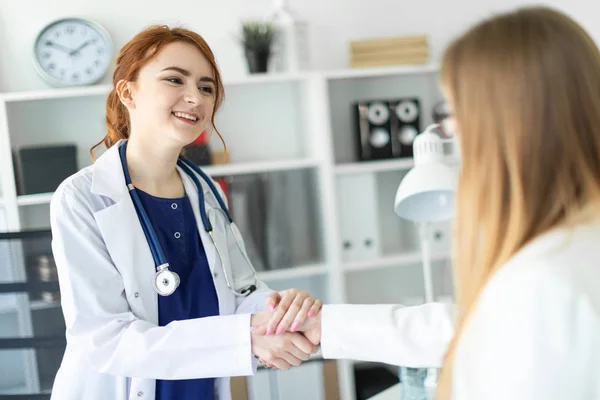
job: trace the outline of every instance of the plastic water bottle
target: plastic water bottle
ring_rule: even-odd
[[[418,368],[400,367],[401,395],[401,400],[428,400],[427,392],[425,386],[425,382],[428,370],[427,368]]]

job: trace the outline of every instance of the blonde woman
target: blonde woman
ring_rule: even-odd
[[[324,357],[377,360],[404,366],[428,366],[443,363],[436,399],[483,400],[529,400],[600,399],[600,51],[592,39],[578,24],[562,13],[547,8],[527,8],[486,19],[454,41],[444,53],[440,81],[453,108],[462,157],[454,242],[457,318],[439,304],[410,308],[382,305],[325,305],[319,317],[300,327],[313,342],[321,342]]]

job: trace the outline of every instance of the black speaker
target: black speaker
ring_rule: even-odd
[[[416,98],[404,98],[397,100],[391,101],[390,106],[394,111],[394,117],[396,125],[392,131],[394,135],[393,143],[395,144],[393,153],[394,157],[413,157],[413,142],[416,137],[421,131],[421,109],[419,100]]]
[[[77,164],[77,149],[75,145],[57,145],[55,146],[33,147],[24,147],[15,151],[14,163],[18,194],[23,195],[52,192],[56,190],[60,183],[65,179],[78,171]]]
[[[398,99],[362,101],[354,103],[353,107],[356,130],[357,154],[358,159],[362,161],[378,159],[385,159],[399,157],[412,157],[412,142],[420,130],[420,120],[421,113],[419,100],[415,98],[402,98]]]
[[[355,122],[357,127],[358,151],[358,158],[363,161],[367,160],[391,158],[393,156],[392,151],[391,114],[388,101],[372,101],[368,102],[354,103]]]

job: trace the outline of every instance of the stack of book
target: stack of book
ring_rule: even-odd
[[[349,42],[351,54],[350,61],[350,67],[366,67],[411,64],[423,64],[427,63],[429,55],[429,49],[426,35],[412,35],[407,36],[384,38],[375,38]]]

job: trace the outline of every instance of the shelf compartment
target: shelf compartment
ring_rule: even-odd
[[[280,279],[286,279],[287,275],[296,273],[295,266],[322,264],[323,252],[320,236],[321,230],[319,225],[322,221],[318,217],[318,196],[314,189],[318,171],[311,169],[294,170],[227,176],[218,182],[225,185],[231,213],[243,237],[248,255],[257,271],[275,279],[281,274]]]
[[[418,98],[420,105],[420,120],[417,128],[420,133],[432,122],[432,110],[437,101],[443,97],[437,85],[437,79],[435,70],[426,70],[432,73],[415,73],[425,71],[422,66],[422,70],[406,67],[406,74],[399,73],[403,69],[382,69],[383,73],[370,75],[356,74],[341,75],[344,79],[328,80],[329,98],[329,111],[331,118],[331,129],[333,137],[335,162],[339,164],[358,161],[358,131],[354,107],[357,102],[406,98]],[[392,136],[399,132],[389,132]]]
[[[360,304],[400,304],[409,306],[425,303],[423,271],[420,256],[416,254],[411,258],[389,258],[379,260],[379,267],[385,265],[385,268],[373,268],[373,264],[360,266],[365,268],[345,272],[345,278],[349,303]],[[433,288],[435,301],[445,301],[452,296],[453,290],[452,267],[448,259],[435,257],[432,261],[431,267]]]

